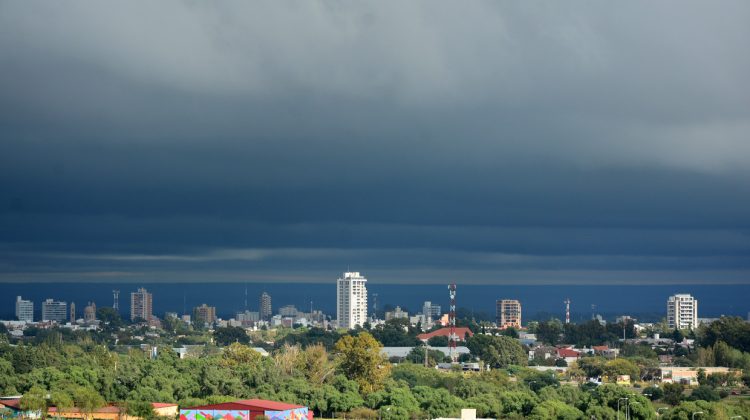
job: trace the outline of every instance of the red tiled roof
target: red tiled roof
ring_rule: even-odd
[[[421,340],[428,340],[433,337],[440,336],[449,337],[450,333],[450,328],[442,328],[437,330],[427,333],[420,334],[416,337]],[[469,328],[465,327],[456,327],[455,332],[457,336],[459,341],[463,341],[466,334],[468,334],[470,337],[474,335]]]
[[[565,348],[557,349],[557,353],[559,357],[580,357],[580,353],[574,350],[569,349]]]
[[[299,408],[303,408],[304,406],[293,404],[268,400],[256,399],[251,399],[247,400],[240,400],[235,402],[245,405],[262,408],[268,410],[286,410]]]
[[[214,409],[243,410],[266,411],[264,410],[280,411],[299,408],[303,408],[304,406],[274,401],[257,399],[250,399],[246,400],[239,400],[231,402],[222,403],[190,407],[192,409]]]
[[[592,346],[593,350],[598,351],[604,351],[609,350],[609,347],[606,345],[602,345],[604,346]]]
[[[0,405],[2,405],[18,410],[20,410],[20,399],[10,399],[8,400],[0,400]]]

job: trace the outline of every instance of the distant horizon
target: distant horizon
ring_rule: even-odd
[[[750,295],[750,285],[726,285],[720,288],[713,285],[580,285],[554,286],[534,285],[512,286],[490,285],[470,285],[458,283],[457,296],[458,307],[477,312],[483,312],[494,318],[495,299],[520,299],[526,319],[542,314],[554,314],[561,319],[564,315],[564,298],[572,298],[571,311],[574,316],[588,314],[583,319],[590,319],[592,303],[596,305],[595,312],[608,315],[665,314],[667,297],[679,293],[691,293],[699,302],[699,317],[708,318],[729,315],[745,318],[750,310],[750,304],[745,297]],[[155,315],[162,317],[164,312],[183,312],[183,296],[186,310],[189,314],[194,307],[204,303],[217,308],[217,315],[227,318],[244,309],[244,282],[207,284],[149,283],[92,284],[84,283],[48,284],[49,288],[40,288],[38,284],[11,283],[0,285],[0,308],[11,308],[17,294],[37,302],[47,298],[78,302],[94,301],[100,306],[112,306],[112,289],[120,289],[120,312],[124,315],[128,312],[130,293],[143,286],[153,294]],[[321,283],[304,283],[305,287],[288,287],[289,283],[247,283],[249,310],[258,311],[260,293],[265,292],[271,294],[274,312],[281,306],[291,304],[303,311],[308,311],[311,299],[315,309],[322,309],[328,315],[335,317],[335,282]],[[378,308],[387,304],[403,306],[414,312],[420,311],[422,303],[428,300],[443,307],[443,312],[447,311],[448,303],[447,284],[419,285],[368,284],[369,308],[371,312],[374,292],[378,294]]]

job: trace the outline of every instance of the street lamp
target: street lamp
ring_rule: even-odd
[[[695,420],[695,415],[698,414],[704,414],[704,412],[702,411],[696,411],[698,412],[693,412],[690,419]]]
[[[618,398],[617,403],[617,417],[619,420],[620,405],[620,401],[623,400],[627,401],[630,399],[626,397],[622,397],[624,398]]]

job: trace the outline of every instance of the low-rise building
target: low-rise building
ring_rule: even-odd
[[[439,336],[450,337],[450,328],[445,327],[434,331],[417,335],[417,338],[425,342],[429,340],[430,338]],[[474,334],[469,328],[465,327],[456,327],[455,332],[457,337],[457,341],[460,342],[465,341],[465,337],[472,337]]]
[[[238,417],[244,420],[254,420],[259,416],[265,416],[266,418],[301,419],[313,420],[313,411],[304,406],[273,401],[256,399],[250,399],[223,403],[198,406],[179,410],[180,420],[199,420],[203,418],[207,418],[207,414],[215,419],[220,418],[228,418],[237,419]]]
[[[661,381],[664,383],[681,383],[689,385],[698,385],[698,375],[701,370],[708,376],[716,374],[731,374],[736,375],[739,379],[742,375],[742,370],[738,369],[733,369],[726,367],[691,367],[665,366],[660,368]]]

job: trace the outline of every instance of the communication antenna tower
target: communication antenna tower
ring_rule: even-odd
[[[377,303],[378,293],[374,293],[372,294],[373,298],[373,314],[372,318],[373,320],[377,320]]]
[[[111,291],[113,292],[113,308],[116,312],[119,311],[119,295],[120,291],[116,289]]]
[[[592,320],[596,319],[595,312],[596,308],[596,304],[591,304],[592,316]]]
[[[570,304],[571,302],[569,298],[566,298],[564,302],[566,306],[565,317],[565,323],[568,324],[570,323]]]
[[[456,283],[449,284],[450,307],[449,308],[449,326],[450,330],[449,339],[449,354],[453,363],[457,363],[458,359],[457,355],[456,346],[457,337],[455,327],[456,329]]]

